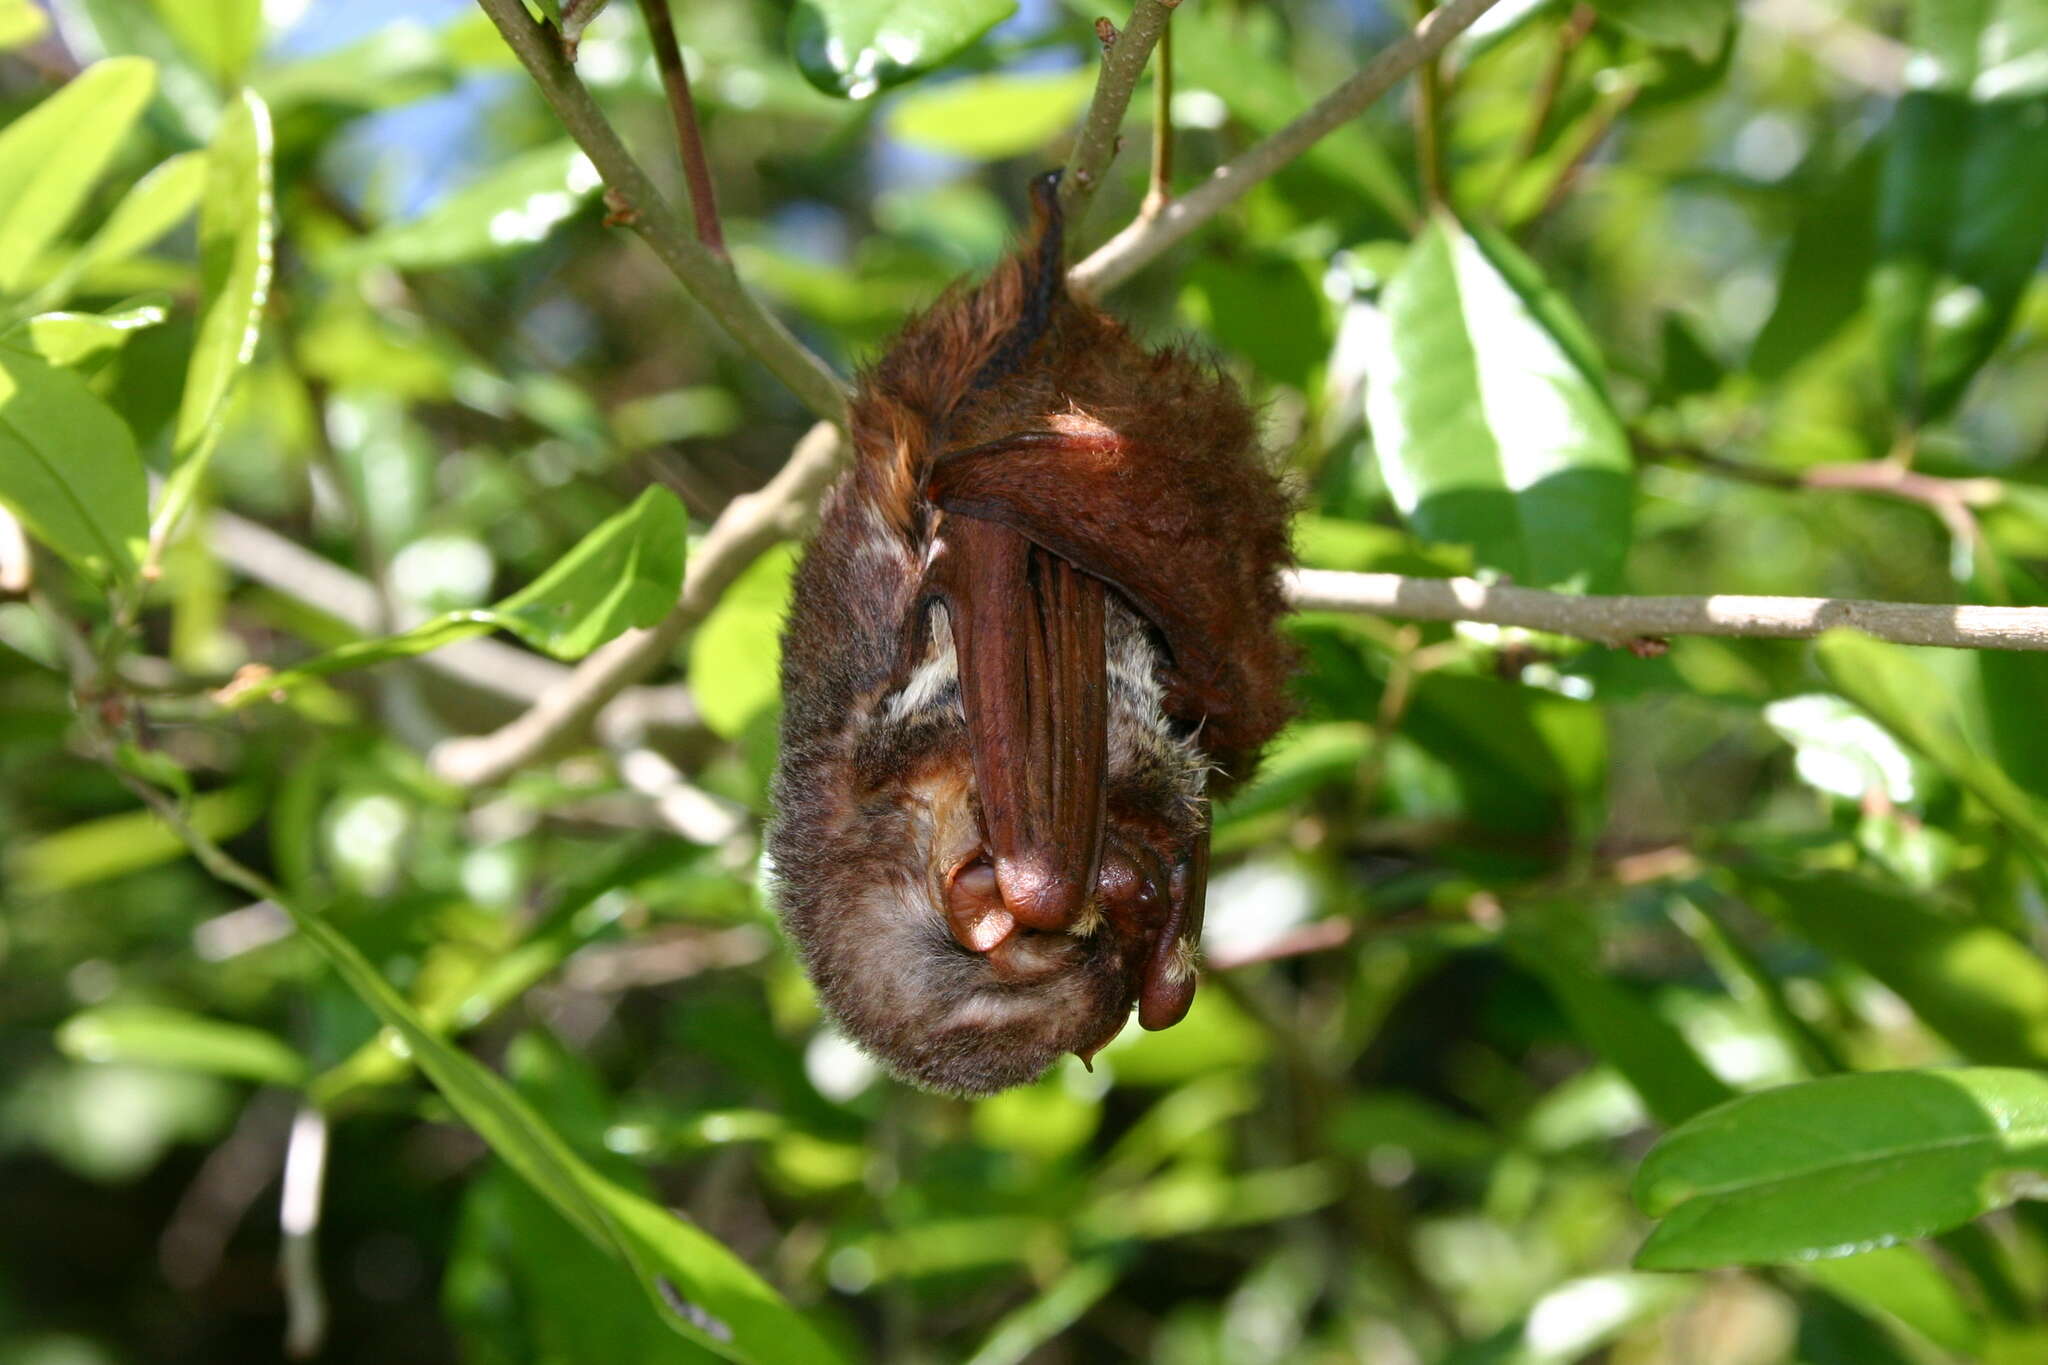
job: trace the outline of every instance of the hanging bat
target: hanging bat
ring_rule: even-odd
[[[1035,1079],[1065,1051],[1089,1058],[1120,1031],[1133,1007],[1147,1030],[1175,1024],[1191,1004],[1208,866],[1210,798],[1244,780],[1289,711],[1279,571],[1288,559],[1288,500],[1257,445],[1253,416],[1231,380],[1181,350],[1147,350],[1110,316],[1066,292],[1056,172],[1034,182],[1031,238],[978,286],[957,286],[912,322],[860,382],[849,417],[856,462],[832,494],[796,575],[782,652],[783,722],[769,846],[781,917],[826,1005],[851,1037],[902,1079],[939,1092],[980,1096]]]

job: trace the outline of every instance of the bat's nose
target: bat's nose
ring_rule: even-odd
[[[1088,890],[1068,875],[1050,855],[1031,854],[1018,857],[998,857],[994,869],[1004,908],[1023,927],[1050,932],[1064,932],[1071,928],[1085,903]]]

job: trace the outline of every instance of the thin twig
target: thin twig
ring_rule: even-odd
[[[1567,159],[1541,201],[1538,210],[1521,226],[1525,228],[1553,214],[1570,195],[1616,124],[1633,104],[1643,88],[1641,80],[1632,79],[1608,95],[1588,117],[1579,145]]]
[[[1592,5],[1581,0],[1558,29],[1557,40],[1537,88],[1528,119],[1494,191],[1492,202],[1496,214],[1515,178],[1535,157],[1555,111],[1573,55],[1597,22],[1597,14]]]
[[[328,1125],[324,1113],[308,1104],[296,1114],[287,1144],[280,1212],[281,1237],[279,1271],[287,1305],[286,1353],[294,1359],[307,1359],[319,1353],[325,1338],[329,1316],[328,1303],[320,1277],[317,1238],[321,1219],[328,1150]]]
[[[1367,613],[1413,620],[1468,621],[1526,628],[1624,647],[1682,634],[1773,639],[1809,639],[1835,628],[1848,628],[1898,644],[2017,651],[2048,651],[2048,608],[1902,603],[1852,599],[1727,595],[1693,596],[1578,596],[1456,578],[1428,578],[1304,569],[1289,574],[1287,589],[1296,609]]]
[[[1140,218],[1155,216],[1172,198],[1174,135],[1172,112],[1173,86],[1173,41],[1170,21],[1162,31],[1157,48],[1157,58],[1154,71],[1154,89],[1151,169],[1148,190],[1140,210]]]
[[[1377,100],[1423,61],[1441,52],[1451,39],[1470,26],[1499,0],[1448,0],[1401,39],[1381,51],[1360,70],[1297,119],[1214,171],[1202,185],[1179,197],[1153,218],[1133,222],[1069,272],[1069,285],[1080,294],[1098,295],[1117,285]]]
[[[209,520],[208,547],[240,575],[328,615],[362,634],[376,633],[378,616],[377,589],[366,580],[260,524],[227,512],[214,512]],[[566,666],[495,639],[462,641],[417,657],[415,665],[443,676],[472,693],[522,710],[567,681],[573,671]],[[614,701],[608,713],[639,722],[637,728],[664,731],[673,741],[700,741],[706,732],[688,690],[680,685],[631,688]]]
[[[840,467],[841,437],[832,425],[820,422],[799,442],[787,463],[761,491],[734,499],[691,553],[679,602],[657,626],[627,632],[584,660],[561,684],[542,695],[528,711],[492,734],[448,741],[433,751],[432,766],[444,778],[470,788],[497,782],[591,723],[615,696],[659,667],[677,643],[706,616],[738,574],[774,544],[801,532]]]
[[[1090,106],[1085,113],[1060,186],[1060,203],[1070,227],[1081,222],[1116,152],[1119,131],[1132,96],[1153,49],[1164,32],[1171,12],[1182,0],[1135,0],[1129,21],[1107,47]]]
[[[1935,515],[1958,543],[1973,550],[1983,543],[1973,508],[1998,503],[2004,495],[2003,482],[1993,477],[1953,478],[1922,473],[1888,457],[1855,463],[1819,465],[1795,472],[1733,460],[1693,446],[1664,446],[1638,441],[1634,447],[1644,458],[1686,461],[1723,477],[1775,488],[1849,491],[1893,498],[1925,507]]]
[[[1415,91],[1416,111],[1414,138],[1422,200],[1429,209],[1441,209],[1447,202],[1441,131],[1442,87],[1439,56],[1431,55],[1418,67]],[[1426,18],[1433,7],[1434,0],[1418,0],[1418,22]]]
[[[523,0],[477,0],[537,84],[543,96],[607,185],[607,198],[622,210],[616,216],[644,239],[689,292],[735,340],[781,380],[819,417],[843,423],[847,392],[846,383],[802,343],[742,285],[729,264],[691,236],[617,136],[557,44],[526,12]]]
[[[669,0],[640,0],[654,56],[675,125],[679,150],[698,239],[720,261],[729,260],[717,206],[714,182],[711,175],[686,68],[673,25]]]

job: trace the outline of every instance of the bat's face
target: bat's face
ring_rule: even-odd
[[[902,684],[863,707],[846,761],[813,769],[805,810],[815,815],[793,865],[776,869],[785,917],[826,1003],[849,1035],[905,1080],[947,1093],[986,1094],[1035,1079],[1065,1052],[1089,1057],[1116,1035],[1146,993],[1182,996],[1193,987],[1192,937],[1185,931],[1197,846],[1207,841],[1202,792],[1207,763],[1165,718],[1144,629],[1128,611],[1112,606],[1107,778],[1100,852],[1087,892],[1058,907],[1019,891],[1012,868],[1006,886],[977,788],[950,640],[936,632],[927,656]],[[799,847],[783,830],[781,848]]]

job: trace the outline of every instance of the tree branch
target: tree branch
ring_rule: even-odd
[[[1200,186],[1173,201],[1153,217],[1134,222],[1075,267],[1069,274],[1069,285],[1083,295],[1099,295],[1124,280],[1379,98],[1424,61],[1440,53],[1450,40],[1473,23],[1498,0],[1448,0],[1400,40],[1379,52],[1367,65],[1290,124],[1216,170]]]
[[[491,734],[448,741],[435,749],[430,763],[441,777],[470,788],[495,783],[591,723],[621,691],[655,671],[674,648],[710,611],[741,572],[771,546],[801,532],[841,466],[841,434],[829,423],[818,423],[801,439],[786,464],[759,492],[735,499],[715,521],[690,556],[680,599],[656,626],[627,632],[588,657],[515,720]]]
[[[1296,609],[1364,613],[1416,620],[1478,622],[1540,630],[1615,646],[1627,646],[1679,634],[1776,639],[1808,639],[1834,628],[1851,628],[1885,641],[1909,645],[2048,652],[2048,608],[1902,603],[1849,599],[1726,595],[1698,596],[1578,596],[1482,582],[1468,578],[1427,578],[1305,569],[1292,572],[1286,587]]]
[[[208,545],[228,566],[244,577],[336,619],[364,635],[378,632],[378,592],[369,582],[265,526],[228,512],[214,512],[208,523]],[[417,657],[412,665],[441,675],[469,691],[523,709],[570,679],[571,668],[495,639],[465,640]],[[706,733],[686,687],[632,687],[612,704],[610,711],[637,722],[634,728],[668,730],[678,737],[695,738]]]
[[[687,71],[676,36],[668,0],[640,0],[650,40],[676,130],[677,142],[698,239],[721,262],[729,261],[717,207],[715,190],[702,138]]]
[[[1070,229],[1083,219],[1116,152],[1118,134],[1136,86],[1172,12],[1182,0],[1135,0],[1128,24],[1107,47],[1094,93],[1067,163],[1060,188],[1060,203]]]
[[[801,342],[741,284],[732,267],[691,236],[618,137],[556,43],[527,13],[522,0],[477,0],[536,83],[546,101],[603,178],[619,218],[643,238],[689,292],[738,343],[788,386],[815,415],[844,423],[847,384]]]

